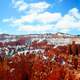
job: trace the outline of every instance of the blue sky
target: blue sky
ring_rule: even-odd
[[[44,33],[51,33],[60,32],[74,34],[80,34],[80,0],[0,0],[0,33],[17,34],[27,34]]]

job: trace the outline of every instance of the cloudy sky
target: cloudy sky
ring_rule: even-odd
[[[17,34],[27,34],[44,33],[51,33],[60,32],[74,34],[80,34],[80,0],[0,0],[0,33]]]

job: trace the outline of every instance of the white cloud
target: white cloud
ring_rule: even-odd
[[[76,16],[78,13],[79,12],[77,8],[74,8],[70,10],[69,13],[69,14],[73,14],[71,15]]]
[[[61,14],[59,13],[55,13],[45,12],[41,14],[39,14],[36,18],[36,20],[43,23],[53,23],[59,21],[61,18]]]
[[[48,3],[44,1],[43,2],[29,3],[28,3],[23,0],[12,0],[13,8],[15,8],[19,10],[19,11],[23,11],[28,13],[31,14],[29,13],[33,14],[31,13],[37,13],[42,12],[49,8],[51,5]]]
[[[43,12],[51,6],[49,3],[45,2],[39,2],[35,3],[31,3],[29,6],[30,8],[29,13],[36,13]]]
[[[3,23],[7,23],[9,26],[14,27],[22,25],[22,23],[17,23],[13,22],[16,21],[16,18],[10,17],[12,18],[7,18],[2,20],[1,22]]]
[[[56,25],[56,28],[63,29],[68,29],[72,27],[73,23],[75,20],[72,16],[69,16],[68,14],[63,17],[62,18]]]
[[[74,8],[70,10],[68,14],[64,15],[60,21],[56,24],[56,28],[57,28],[63,31],[64,30],[70,31],[72,29],[80,30],[80,19],[79,18],[80,14],[77,8]]]
[[[17,18],[13,19],[13,18],[2,20],[5,22],[7,22],[13,25],[13,26],[17,26],[16,27],[19,31],[23,31],[32,32],[32,31],[36,32],[34,31],[39,32],[43,32],[47,31],[45,32],[52,31],[50,32],[55,31],[68,32],[72,29],[80,30],[80,13],[77,8],[72,8],[74,9],[71,9],[68,13],[63,16],[62,17],[61,13],[53,13],[45,11],[45,12],[38,13],[28,14],[24,16],[20,17],[22,18]]]
[[[2,22],[9,22],[14,20],[12,17],[11,18],[3,19]]]
[[[22,23],[26,23],[33,22],[35,19],[36,14],[29,14],[31,15],[27,15],[20,17],[22,18],[19,18],[12,22],[15,24]]]
[[[28,9],[28,4],[26,3],[22,0],[12,0],[12,3],[14,8],[18,8],[19,11],[26,11],[24,10]]]
[[[18,29],[20,31],[29,31],[27,32],[36,31],[38,32],[45,31],[52,29],[52,26],[54,25],[22,25],[24,26],[19,26]]]
[[[80,13],[78,9],[76,8],[74,8],[69,11],[69,15],[74,17],[75,19],[80,20]]]
[[[53,23],[59,21],[61,18],[61,14],[60,13],[56,13],[44,12],[45,13],[35,14],[31,14],[24,16],[21,17],[21,18],[13,20],[13,22],[14,24],[25,23],[37,22],[45,24],[48,23]]]

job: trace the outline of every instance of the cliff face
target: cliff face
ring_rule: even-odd
[[[42,41],[46,40],[49,42],[47,43],[56,44],[54,45],[59,44],[68,44],[72,42],[73,41],[77,42],[75,43],[80,43],[80,37],[78,35],[74,35],[63,33],[57,32],[59,33],[51,34],[34,34],[20,35],[14,35],[4,34],[0,34],[0,42],[4,42],[17,41],[17,40],[25,38],[26,42],[28,40],[29,41],[30,39],[31,42],[35,41],[35,40],[39,42],[41,40]]]

